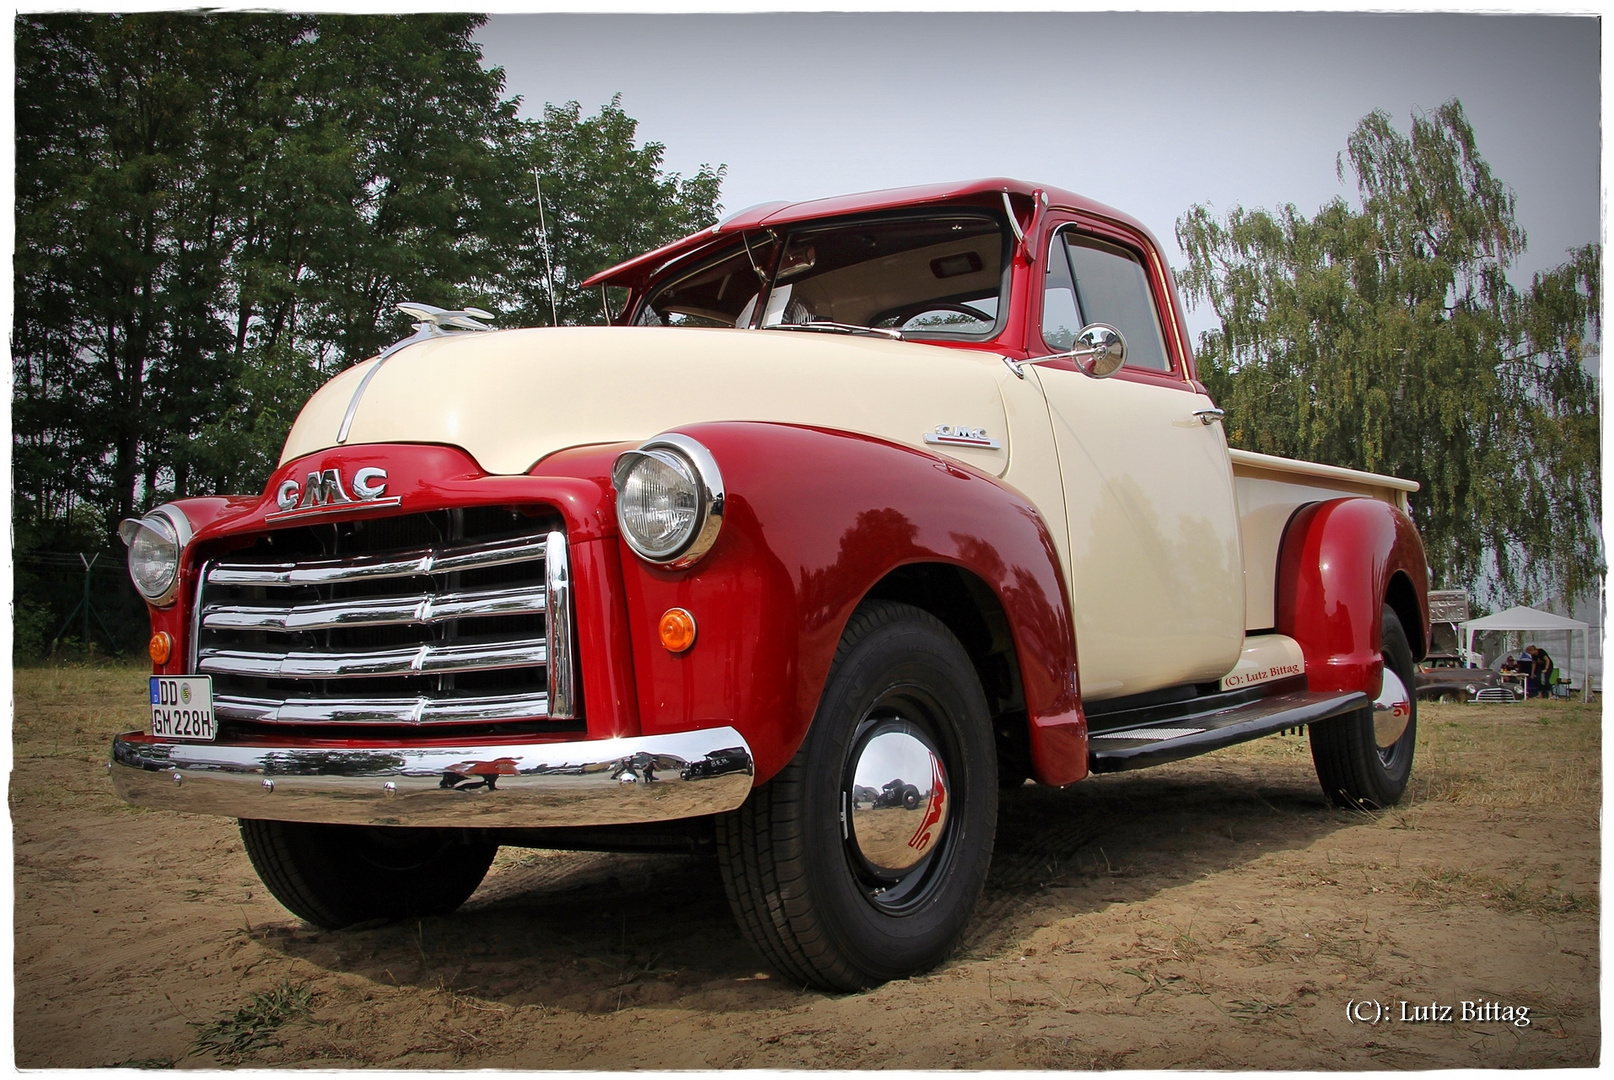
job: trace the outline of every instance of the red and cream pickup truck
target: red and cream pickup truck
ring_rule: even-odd
[[[1414,669],[1428,639],[1427,571],[1404,480],[1232,450],[1196,371],[1171,273],[1153,236],[1127,216],[1064,191],[1000,179],[756,207],[589,279],[627,298],[607,327],[488,330],[486,313],[408,305],[417,333],[332,379],[304,407],[261,495],[179,499],[121,527],[153,624],[152,728],[116,737],[110,768],[120,795],[138,805],[237,817],[254,868],[290,912],[321,926],[452,911],[477,887],[498,845],[619,850],[715,849],[737,922],[773,967],[801,983],[846,990],[916,973],[943,960],[969,920],[988,871],[1001,785],[1068,785],[1093,774],[1178,760],[1272,732],[1306,727],[1324,791],[1339,805],[1393,805],[1407,785],[1415,736]]]

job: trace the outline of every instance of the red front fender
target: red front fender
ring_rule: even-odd
[[[682,730],[721,720],[741,730],[754,751],[759,782],[785,766],[800,745],[819,701],[839,639],[855,607],[892,570],[915,563],[945,563],[973,573],[993,591],[1010,624],[1028,711],[1034,771],[1043,783],[1068,784],[1086,773],[1086,731],[1079,705],[1073,636],[1063,580],[1052,541],[1039,515],[1024,497],[990,477],[947,460],[867,437],[777,424],[709,423],[676,429],[707,446],[721,470],[728,497],[723,529],[710,553],[687,571],[661,571],[620,547],[642,730],[647,734]],[[656,627],[663,613],[675,606],[691,611],[697,624],[696,643],[677,655],[660,646]]]

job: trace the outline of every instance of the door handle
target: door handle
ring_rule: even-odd
[[[1224,410],[1215,407],[1197,410],[1192,414],[1199,419],[1204,425],[1208,425],[1214,422],[1222,420],[1225,415]]]

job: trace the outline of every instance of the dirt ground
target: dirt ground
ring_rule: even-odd
[[[125,807],[103,771],[111,735],[143,723],[141,670],[17,670],[10,797],[15,859],[15,1065],[24,1068],[113,1065],[446,1068],[968,1068],[1421,1069],[1454,1067],[1593,1066],[1599,1062],[1600,707],[1568,704],[1423,708],[1411,796],[1391,813],[1342,813],[1324,805],[1303,737],[1277,736],[1188,762],[1047,791],[1030,786],[1005,794],[989,888],[960,951],[934,973],[849,996],[805,991],[767,973],[731,923],[714,862],[684,858],[502,850],[482,889],[454,916],[331,933],[313,930],[281,909],[254,877],[232,821]]]

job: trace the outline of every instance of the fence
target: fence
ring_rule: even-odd
[[[146,607],[127,576],[126,554],[121,547],[115,551],[20,551],[13,553],[14,593],[14,663],[28,663],[54,656],[143,656],[150,631]]]

